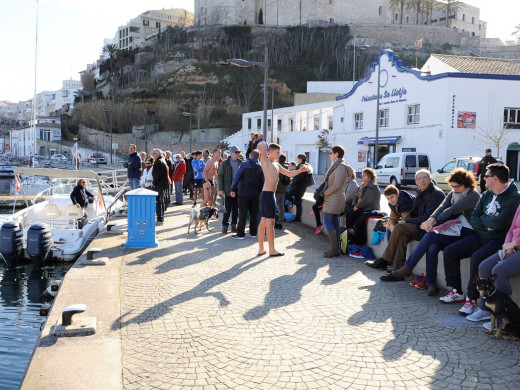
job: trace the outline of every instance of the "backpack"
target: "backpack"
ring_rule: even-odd
[[[312,173],[307,173],[307,174],[305,178],[305,186],[308,187],[315,185],[315,181],[313,176]]]

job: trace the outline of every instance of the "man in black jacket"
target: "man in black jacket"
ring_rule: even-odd
[[[234,197],[238,196],[238,204],[239,212],[237,228],[237,234],[231,237],[235,239],[245,239],[245,228],[248,210],[250,218],[249,230],[251,238],[256,238],[258,229],[259,203],[259,197],[262,190],[264,179],[262,169],[258,161],[259,155],[258,149],[251,152],[249,159],[241,163],[231,185],[231,196]]]
[[[139,183],[142,171],[142,164],[141,157],[137,154],[136,144],[130,144],[129,149],[129,155],[128,160],[124,163],[124,167],[127,168],[127,174],[131,188],[133,190],[139,188]]]
[[[489,148],[485,150],[485,155],[481,160],[479,164],[479,167],[478,174],[480,177],[480,183],[481,193],[483,193],[487,190],[486,186],[485,175],[487,170],[487,166],[494,163],[497,163],[497,160],[493,157],[492,156],[492,152]]]
[[[79,208],[87,208],[88,204],[93,202],[94,195],[87,190],[86,189],[86,179],[80,179],[77,184],[77,185],[73,190],[70,197],[74,205],[75,205]]]
[[[153,156],[155,160],[152,173],[153,181],[152,180],[153,189],[158,192],[156,199],[156,210],[157,222],[164,222],[164,212],[165,208],[164,199],[164,192],[167,191],[169,184],[167,174],[167,166],[164,158],[160,149],[154,149]]]

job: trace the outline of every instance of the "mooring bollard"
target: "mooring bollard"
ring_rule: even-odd
[[[76,314],[84,312],[86,309],[86,305],[84,304],[75,304],[65,308],[62,313],[62,326],[72,325],[72,316]]]
[[[128,209],[128,234],[126,243],[123,245],[126,247],[157,247],[158,243],[155,230],[155,216],[157,192],[142,188],[138,188],[127,193]]]

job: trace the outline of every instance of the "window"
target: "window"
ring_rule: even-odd
[[[410,22],[410,18],[408,15],[406,18],[406,24],[409,24]]]
[[[335,19],[334,18],[330,18],[329,21],[331,23],[335,23]]]
[[[250,131],[252,124],[252,119],[250,118],[247,119],[248,123],[247,127]]]
[[[448,173],[452,172],[455,168],[456,161],[451,161],[445,165],[441,170],[442,172],[440,173]]]
[[[429,160],[427,155],[418,155],[419,167],[420,168],[422,168],[429,169]]]
[[[405,162],[405,167],[410,168],[414,168],[417,166],[416,163],[416,156],[414,155],[406,155]]]
[[[290,127],[290,131],[293,132],[294,130],[294,121],[292,117],[290,120],[289,118]]]
[[[320,117],[315,116],[314,119],[314,130],[319,130],[320,128]]]
[[[462,21],[465,21],[465,14],[462,14]]]
[[[385,163],[384,167],[387,168],[397,168],[399,167],[399,163],[400,157],[387,157]]]
[[[354,113],[355,127],[356,130],[363,129],[363,113],[356,113],[355,115]]]
[[[504,128],[511,129],[520,129],[520,108],[505,108],[504,111]]]
[[[328,129],[331,130],[333,129],[333,118],[334,117],[330,116],[327,118],[328,124]]]
[[[379,15],[382,15],[383,7],[381,6],[379,6]]]
[[[277,131],[281,131],[282,124],[282,120],[280,119],[278,119],[277,122]]]
[[[156,22],[155,28],[156,27],[157,28],[161,28],[161,23],[160,22]]]
[[[149,26],[149,20],[143,20],[143,26]]]
[[[267,122],[267,129],[272,130],[271,125],[271,119],[268,119]]]
[[[333,5],[333,0],[329,0],[329,5]]]
[[[262,127],[261,124],[261,120],[259,117],[257,120],[257,127],[256,125],[257,129],[260,129]]]
[[[395,16],[395,20],[396,22],[399,18],[399,14],[396,13]]]
[[[475,17],[472,17],[472,24],[475,24]]]
[[[379,111],[379,126],[382,127],[388,127],[389,125],[389,109],[384,109]]]
[[[415,105],[408,106],[407,124],[416,124],[420,123],[420,105],[419,104]]]

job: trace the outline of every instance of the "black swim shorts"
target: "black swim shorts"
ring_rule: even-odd
[[[263,217],[271,219],[276,219],[278,214],[277,209],[275,196],[274,192],[270,191],[264,191],[260,194],[259,209],[260,213],[260,217]]]

